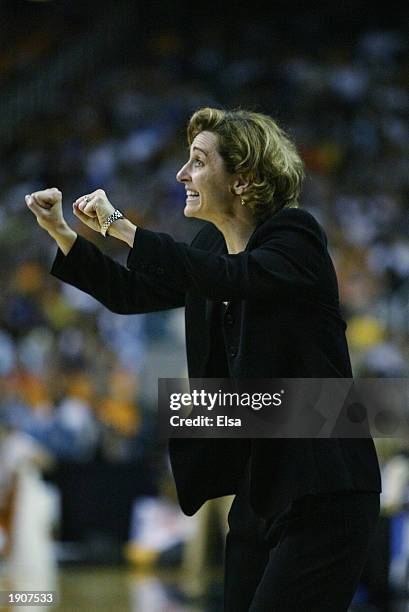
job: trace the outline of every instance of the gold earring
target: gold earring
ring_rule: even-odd
[[[241,197],[240,196],[241,205],[245,207],[246,205],[246,204],[245,200]]]

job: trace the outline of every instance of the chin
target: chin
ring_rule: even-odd
[[[184,216],[187,217],[191,218],[192,217],[196,217],[200,218],[200,207],[193,207],[189,205],[186,205],[184,209]]]

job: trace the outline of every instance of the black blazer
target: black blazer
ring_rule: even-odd
[[[66,258],[59,249],[50,273],[93,296],[112,311],[120,314],[141,313],[185,306],[187,359],[190,378],[228,375],[235,378],[331,378],[352,376],[345,334],[346,325],[340,315],[337,279],[327,248],[327,241],[324,231],[311,214],[301,209],[289,208],[280,211],[255,229],[244,252],[228,256],[223,235],[211,224],[206,224],[189,246],[176,242],[168,235],[137,228],[134,245],[129,254],[126,268],[105,255],[93,244],[79,236]],[[264,517],[272,517],[286,508],[290,502],[306,494],[336,491],[381,491],[381,485],[377,457],[372,439],[174,439],[170,441],[170,457],[181,507],[186,514],[193,515],[207,499],[236,493],[246,463],[250,460],[250,501],[255,512]],[[222,301],[230,301],[223,322],[225,346],[214,343],[214,308]]]

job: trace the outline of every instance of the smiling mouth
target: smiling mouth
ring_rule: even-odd
[[[199,198],[200,197],[198,192],[191,190],[186,190],[186,199],[189,200],[194,200]]]

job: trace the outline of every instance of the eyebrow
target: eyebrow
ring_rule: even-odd
[[[200,148],[196,146],[194,146],[192,150],[196,150],[195,149],[201,152],[206,156],[208,155],[207,152]]]

